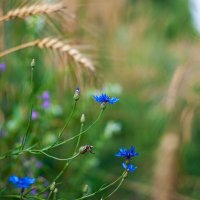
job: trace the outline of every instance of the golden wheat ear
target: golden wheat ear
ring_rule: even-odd
[[[47,48],[45,49],[50,49],[55,50],[59,53],[64,53],[71,58],[72,58],[75,64],[78,63],[85,68],[93,72],[95,71],[95,68],[90,59],[89,59],[85,56],[77,49],[75,48],[71,45],[67,44],[64,42],[56,38],[51,38],[47,37],[47,38],[35,40],[12,48],[4,51],[2,52],[0,52],[0,57],[2,57],[16,51],[21,50],[26,48],[35,46],[42,49]]]
[[[17,18],[23,18],[34,15],[41,15],[45,14],[47,15],[54,12],[58,12],[64,9],[65,7],[62,3],[58,3],[56,4],[52,4],[54,5],[48,4],[37,4],[29,6],[25,6],[21,8],[17,8],[13,10],[11,10],[6,14],[5,15],[0,17],[0,22],[2,21],[6,21]]]

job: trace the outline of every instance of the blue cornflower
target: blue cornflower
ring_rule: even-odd
[[[96,102],[101,103],[105,103],[103,104],[109,103],[110,104],[114,104],[119,101],[119,99],[115,97],[110,98],[110,97],[105,94],[102,93],[100,96],[96,95],[93,96]]]
[[[122,163],[123,168],[127,170],[127,171],[134,172],[138,167],[131,164]]]
[[[31,115],[32,119],[32,120],[36,120],[37,119],[39,114],[38,113],[36,110],[32,110],[32,117]]]
[[[130,150],[129,150],[125,148],[120,148],[119,152],[114,155],[118,157],[123,157],[127,160],[131,160],[131,158],[139,155],[139,153],[135,152],[135,149],[132,145],[130,148]]]
[[[25,177],[21,178],[14,175],[9,177],[9,181],[18,188],[20,188],[24,189],[30,187],[30,184],[31,186],[34,182],[35,184],[35,178]]]
[[[44,91],[42,95],[42,99],[45,100],[50,100],[50,95],[48,91]]]
[[[0,72],[4,72],[6,69],[6,64],[4,63],[0,63]]]

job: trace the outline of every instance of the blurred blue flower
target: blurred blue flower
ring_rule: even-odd
[[[138,167],[131,164],[122,163],[123,168],[128,171],[133,172],[138,168]]]
[[[6,69],[6,64],[4,63],[0,63],[0,72],[4,72]]]
[[[119,101],[119,99],[115,97],[110,98],[110,97],[105,94],[101,94],[100,96],[96,95],[93,96],[96,102],[101,103],[105,103],[114,104]]]
[[[43,108],[48,109],[50,107],[51,103],[49,100],[45,100],[44,102],[43,100],[42,106]]]
[[[38,112],[36,110],[32,110],[32,120],[36,120],[38,117]]]
[[[38,194],[38,193],[37,189],[32,189],[30,193],[30,194],[34,196]]]
[[[49,108],[51,104],[50,93],[48,91],[44,91],[41,96],[38,97],[40,98],[44,101],[42,101],[42,106],[44,109],[48,109]]]
[[[8,134],[8,132],[6,130],[2,129],[0,129],[0,138],[3,138],[7,136]]]
[[[127,160],[131,160],[131,158],[139,155],[139,153],[135,152],[135,148],[132,146],[131,145],[130,150],[125,148],[120,148],[119,152],[114,155],[118,157],[123,157]]]
[[[50,95],[48,91],[44,91],[42,95],[42,99],[45,100],[50,100]]]
[[[31,184],[35,183],[35,178],[25,177],[21,178],[14,175],[9,177],[9,181],[16,187],[18,188],[22,188],[24,189],[30,187]]]

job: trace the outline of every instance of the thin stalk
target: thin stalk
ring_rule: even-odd
[[[48,196],[47,200],[49,200],[53,192],[51,190]]]
[[[77,157],[79,154],[79,153],[76,154],[71,157],[67,158],[59,158],[48,154],[43,151],[38,151],[40,150],[36,151],[35,150],[33,151],[29,150],[31,151],[26,151],[33,154],[42,154],[46,155],[46,156],[56,160],[63,161],[67,161],[72,160],[72,159]]]
[[[120,187],[124,181],[125,177],[124,179],[124,176],[116,188],[107,196],[103,198],[103,200],[107,199],[115,193]]]
[[[74,152],[74,155],[77,151],[80,143],[81,135],[79,135],[78,138]],[[81,123],[80,133],[83,132],[84,123]]]
[[[59,173],[54,179],[52,182],[55,182],[59,179],[69,166],[70,162],[70,160],[68,160],[65,164],[63,168]],[[72,158],[73,156],[76,157],[79,155],[81,154],[79,153],[75,154],[80,142],[80,136],[77,142],[76,146],[74,150]],[[46,187],[43,191],[42,190],[39,194],[39,195],[43,193],[47,190],[49,190],[47,189],[51,186]],[[83,131],[84,123],[81,123],[80,133]]]
[[[53,196],[53,200],[56,200],[56,194],[58,193],[54,192]]]
[[[42,149],[42,151],[44,151],[57,147],[66,143],[73,140],[81,135],[85,133],[98,122],[102,115],[104,110],[102,109],[96,120],[87,128],[78,134],[74,136],[59,143],[54,145],[55,146],[49,146],[45,148]]]
[[[21,197],[20,196],[22,195],[0,195],[0,198],[13,198],[20,199]]]
[[[68,125],[73,116],[77,103],[77,101],[75,101],[71,112],[69,117],[66,121],[63,127],[59,133],[57,139],[49,148],[53,148],[57,143],[61,137],[64,131]]]
[[[96,194],[101,192],[112,186],[121,179],[124,179],[124,177],[125,171],[121,176],[111,183],[106,186],[98,188],[100,189],[95,192],[85,196],[75,199],[76,200],[80,200],[88,198],[96,195]]]
[[[33,102],[33,98],[32,100],[33,96],[33,75],[34,67],[31,66],[31,78],[30,82],[31,86],[31,96],[30,94],[31,102],[30,111],[28,124],[26,132],[22,140],[21,149],[23,150],[25,146],[27,138],[28,138],[29,133],[31,125],[32,118]]]

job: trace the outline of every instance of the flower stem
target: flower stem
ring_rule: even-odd
[[[79,135],[78,138],[74,152],[74,155],[77,151],[80,143],[81,135]],[[80,133],[83,132],[84,123],[81,123]]]
[[[123,177],[117,187],[107,196],[101,199],[103,199],[103,200],[107,199],[115,193],[120,187],[124,181],[125,178]]]
[[[111,183],[106,186],[103,187],[103,186],[99,188],[96,192],[90,194],[76,199],[74,200],[80,200],[88,198],[96,195],[96,194],[101,192],[112,186],[117,182],[122,179],[124,179],[124,177],[125,171],[121,176]],[[121,184],[121,181],[120,182]]]
[[[87,128],[81,132],[78,132],[80,133],[76,135],[57,144],[53,145],[55,146],[51,146],[41,149],[44,151],[57,147],[66,143],[73,140],[81,135],[85,133],[98,122],[102,115],[104,111],[103,109],[102,109],[96,120],[90,125],[87,127],[89,128]]]
[[[64,132],[64,131],[68,125],[70,121],[73,116],[75,109],[76,109],[77,101],[74,101],[74,104],[71,112],[68,119],[66,121],[63,127],[59,133],[57,139],[49,148],[49,149],[54,147],[58,142],[59,140],[62,136]]]
[[[30,131],[32,118],[33,102],[33,79],[34,67],[31,66],[30,80],[31,88],[30,100],[31,99],[30,111],[28,123],[27,129],[25,135],[23,137],[21,145],[21,149],[23,150],[25,146],[26,142],[27,139]]]
[[[63,168],[59,173],[54,179],[52,182],[55,182],[59,179],[69,166],[70,162],[71,159],[68,159],[68,160],[65,164]],[[75,149],[73,153],[73,156],[70,158],[74,158],[78,156],[79,155],[81,154],[79,153],[76,154],[76,152],[78,148],[80,141],[80,139],[81,135],[80,135],[77,141],[77,143]],[[83,131],[84,123],[81,123],[80,133]],[[39,195],[45,192],[50,186],[47,187],[42,191],[39,193]]]

